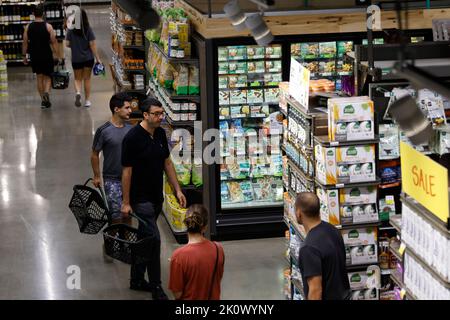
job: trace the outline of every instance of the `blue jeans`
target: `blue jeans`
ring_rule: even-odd
[[[162,209],[162,204],[154,204],[150,202],[145,202],[143,203],[139,203],[132,205],[133,212],[140,218],[146,222],[146,227],[143,223],[139,222],[138,227],[138,239],[141,239],[149,237],[154,238],[149,248],[151,256],[149,263],[137,264],[132,264],[131,269],[131,280],[136,281],[145,280],[145,272],[147,269],[147,272],[149,283],[152,287],[161,286],[161,268],[160,259],[161,243],[159,230],[157,224],[157,219]]]

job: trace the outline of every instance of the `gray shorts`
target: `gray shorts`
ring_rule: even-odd
[[[105,194],[109,209],[112,219],[120,219],[122,215],[121,216],[122,194],[121,180],[104,179],[104,184]]]

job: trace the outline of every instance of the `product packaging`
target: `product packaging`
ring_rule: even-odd
[[[349,98],[339,98],[329,99],[328,102],[329,137],[330,141],[345,141],[366,140],[374,138],[374,103],[367,97],[351,97]]]
[[[247,59],[247,48],[244,46],[231,46],[229,47],[228,48],[228,59],[229,61],[236,60],[243,60]]]
[[[343,237],[344,243],[348,251],[349,255],[349,261],[351,265],[365,264],[370,263],[377,263],[378,259],[377,246],[377,228],[358,228],[356,229],[345,229],[341,231]]]
[[[381,160],[396,159],[400,157],[400,147],[399,130],[397,125],[391,124],[380,124],[379,127],[379,135],[380,139],[379,148],[379,159]]]

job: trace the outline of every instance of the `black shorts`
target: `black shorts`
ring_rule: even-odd
[[[31,61],[31,65],[33,73],[39,74],[43,74],[49,76],[53,73],[54,69],[54,61],[52,60],[40,60],[32,59]]]
[[[74,70],[82,69],[84,68],[88,68],[92,69],[94,65],[94,60],[87,60],[89,61],[79,62],[72,62],[72,66]]]

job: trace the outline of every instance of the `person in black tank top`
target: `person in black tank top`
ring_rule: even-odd
[[[42,108],[47,108],[51,107],[49,95],[51,84],[51,73],[53,72],[54,66],[53,52],[57,54],[57,44],[55,32],[50,24],[46,23],[43,19],[43,9],[41,5],[39,5],[34,8],[35,21],[28,25],[24,30],[22,51],[24,58],[24,64],[28,65],[28,60],[25,54],[29,53],[31,62],[32,71],[37,74],[37,88],[42,100],[41,104]]]

